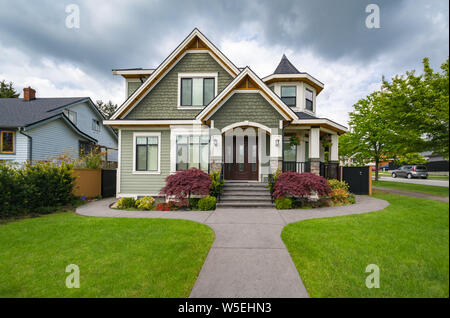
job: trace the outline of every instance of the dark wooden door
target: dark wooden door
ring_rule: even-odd
[[[365,166],[363,167],[343,167],[343,181],[346,181],[349,185],[349,192],[360,195],[365,195],[369,194],[369,172],[370,166]]]
[[[233,139],[233,146],[232,162],[225,163],[225,178],[232,180],[258,180],[258,168],[259,164],[258,151],[258,142],[257,137],[250,137],[246,136],[242,137],[238,137],[234,136]]]

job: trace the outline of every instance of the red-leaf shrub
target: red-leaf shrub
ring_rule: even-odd
[[[180,203],[189,202],[188,200],[192,194],[197,195],[208,195],[210,190],[211,178],[208,174],[203,171],[196,168],[192,168],[188,170],[178,171],[174,174],[171,175],[166,178],[166,185],[161,189],[160,194],[164,195],[167,197],[175,197]]]
[[[295,197],[300,198],[310,196],[313,192],[317,193],[319,197],[322,196],[327,196],[331,190],[327,180],[324,178],[308,172],[303,173],[291,172],[284,172],[280,175],[279,175],[276,181],[274,190],[273,195],[274,198],[289,197]]]
[[[170,201],[166,203],[159,203],[155,206],[155,210],[158,211],[168,211],[175,210],[176,208],[176,206],[174,202],[172,201]]]

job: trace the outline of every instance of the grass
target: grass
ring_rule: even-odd
[[[416,184],[399,182],[391,181],[373,181],[372,184],[374,186],[393,188],[410,191],[426,193],[439,196],[449,196],[449,188],[447,187],[436,186]]]
[[[428,179],[441,180],[449,180],[449,176],[447,175],[437,175],[429,174],[428,177]],[[392,172],[386,171],[379,171],[379,175],[382,176],[387,176],[391,177],[392,176]],[[375,175],[375,172],[372,172],[372,175]]]
[[[382,211],[356,215],[302,221],[287,225],[282,232],[282,237],[311,297],[449,297],[449,205],[441,202],[391,194],[376,193],[375,197],[389,201],[390,205]],[[380,269],[380,288],[369,289],[365,285],[365,279],[370,273],[364,272],[368,264],[377,264]]]
[[[82,217],[70,212],[66,212],[0,225],[0,298],[5,297],[188,297],[214,239],[214,233],[209,227],[194,222],[181,220]],[[69,274],[64,271],[69,264],[77,264],[80,269],[80,289],[68,289],[65,285],[66,278]]]

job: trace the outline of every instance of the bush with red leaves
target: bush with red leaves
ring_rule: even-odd
[[[313,192],[317,193],[319,197],[326,196],[330,193],[331,190],[328,181],[324,178],[308,172],[303,173],[291,172],[284,172],[280,174],[276,180],[273,196],[274,198],[291,197],[295,197],[300,198],[307,197],[313,194]]]
[[[175,197],[181,206],[185,203],[189,204],[189,199],[191,195],[201,195],[205,196],[209,194],[211,182],[211,178],[210,175],[199,169],[195,168],[190,168],[192,169],[179,171],[171,175],[166,178],[166,185],[161,189],[160,194],[164,195],[167,197]]]
[[[170,201],[166,203],[159,203],[155,206],[155,210],[158,211],[169,211],[176,210],[176,207],[175,202],[171,201]]]

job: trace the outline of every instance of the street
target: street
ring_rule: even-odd
[[[449,181],[447,180],[443,180],[423,179],[413,179],[401,178],[399,177],[395,178],[383,176],[379,176],[379,180],[382,181],[389,181],[398,182],[409,183],[425,185],[448,187],[449,187]],[[374,173],[373,175],[373,180],[374,178]]]

